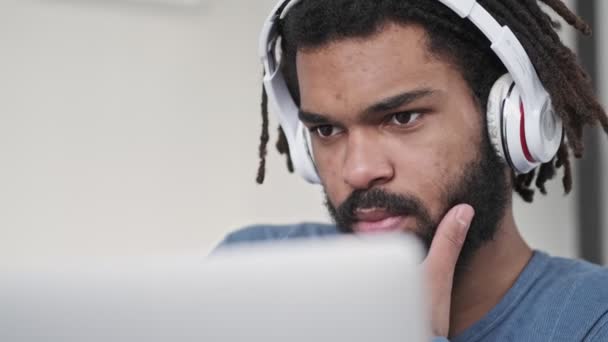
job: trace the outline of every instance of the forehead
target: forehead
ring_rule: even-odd
[[[452,66],[434,57],[427,48],[427,35],[423,28],[413,25],[388,24],[377,33],[369,37],[344,39],[333,42],[316,49],[299,51],[296,58],[301,101],[301,106],[306,109],[333,110],[337,108],[316,108],[328,106],[336,100],[343,100],[354,106],[362,106],[379,98],[389,97],[404,91],[425,87],[442,91],[449,86],[449,77],[455,71]]]

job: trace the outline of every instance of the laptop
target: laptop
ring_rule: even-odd
[[[0,341],[80,341],[171,341],[240,342],[263,341],[267,342],[404,341],[430,341],[430,327],[424,297],[420,265],[422,249],[414,238],[392,235],[360,237],[351,236],[226,248],[208,257],[190,256],[123,258],[45,262],[0,270]]]

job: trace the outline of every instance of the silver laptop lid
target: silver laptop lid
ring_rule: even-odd
[[[147,258],[87,261],[5,270],[0,273],[0,341],[215,341],[219,342],[256,341],[333,341],[428,341],[428,321],[424,303],[420,271],[421,249],[413,239],[400,236],[359,238],[352,236],[332,239],[283,243],[225,250],[206,260],[199,257]]]

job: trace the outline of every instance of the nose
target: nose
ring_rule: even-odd
[[[385,184],[394,178],[394,167],[377,141],[379,139],[372,137],[367,137],[361,134],[350,134],[348,141],[343,168],[343,179],[349,186],[356,190],[362,190]]]

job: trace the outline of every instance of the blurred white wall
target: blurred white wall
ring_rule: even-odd
[[[52,0],[3,0],[0,4],[0,188],[0,255],[4,261],[27,256],[99,254],[158,254],[191,251],[207,251],[229,231],[247,224],[310,221],[327,221],[320,190],[285,172],[284,161],[271,149],[266,185],[255,185],[259,128],[260,67],[257,58],[257,33],[274,0],[202,0],[203,6],[190,7],[147,5],[136,1]],[[564,256],[576,256],[575,196],[564,197],[558,181],[550,187],[550,195],[531,205],[516,202],[516,216],[526,238],[536,247]],[[572,42],[571,31],[564,32],[565,39]]]
[[[307,186],[297,178],[287,176],[282,159],[270,158],[268,185],[261,187],[254,184],[259,126],[260,67],[257,58],[257,32],[274,1],[204,1],[201,7],[159,6],[127,1],[57,0],[2,0],[0,4],[0,176],[0,254],[7,257],[56,254],[104,254],[159,253],[189,250],[207,250],[228,231],[252,222],[282,222],[325,219],[319,189]]]

